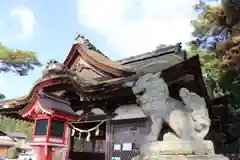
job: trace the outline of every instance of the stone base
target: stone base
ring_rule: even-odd
[[[155,141],[145,144],[142,147],[141,145],[140,153],[143,155],[149,155],[147,154],[156,155],[183,155],[193,155],[197,154],[198,155],[202,155],[211,154],[211,155],[215,154],[214,147],[212,141],[205,141],[207,140],[199,141],[184,141],[181,140],[177,141]]]
[[[149,157],[145,156],[141,156],[141,155],[132,159],[133,160],[229,160],[228,158],[222,155],[201,155],[203,156],[199,155],[162,155]]]
[[[135,157],[131,160],[228,160],[228,158],[223,156],[224,155],[215,155],[214,148],[212,141],[204,141],[206,140],[198,141],[185,141],[179,140],[177,141],[154,141],[143,145],[140,150],[140,155],[136,157]]]

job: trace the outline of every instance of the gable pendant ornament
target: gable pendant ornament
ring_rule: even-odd
[[[137,99],[137,103],[141,106],[144,114],[152,120],[151,132],[146,136],[144,142],[141,146],[139,155],[132,160],[140,160],[165,159],[174,158],[184,160],[193,158],[197,160],[204,159],[212,159],[213,154],[218,159],[222,160],[227,158],[221,155],[215,155],[214,147],[212,141],[204,140],[205,137],[209,131],[210,125],[210,120],[206,103],[204,98],[192,92],[185,88],[180,88],[179,95],[182,101],[180,101],[169,96],[169,90],[167,85],[163,78],[160,77],[161,73],[153,74],[149,73],[144,75],[136,81],[132,88],[132,90]],[[160,132],[162,129],[163,123],[167,124],[171,129],[172,131],[164,134],[162,142],[157,140]]]

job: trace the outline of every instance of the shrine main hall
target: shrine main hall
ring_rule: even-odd
[[[224,105],[223,98],[213,99],[211,87],[203,79],[198,56],[187,58],[187,54],[182,48],[180,43],[163,48],[159,48],[151,52],[146,53],[116,61],[113,61],[106,56],[85,38],[81,36],[81,40],[72,46],[68,55],[63,63],[52,60],[47,64],[43,71],[42,75],[32,87],[31,91],[25,96],[18,98],[0,101],[0,114],[8,117],[20,119],[33,122],[34,126],[33,136],[29,139],[29,143],[33,148],[38,149],[38,153],[42,153],[40,159],[50,159],[55,156],[59,156],[63,159],[87,159],[110,160],[117,156],[119,160],[129,160],[139,154],[140,150],[140,145],[144,137],[149,131],[149,120],[143,112],[141,108],[136,101],[136,97],[133,93],[132,88],[129,84],[136,82],[142,76],[148,73],[156,73],[161,72],[161,76],[167,83],[171,97],[180,100],[179,93],[179,89],[184,87],[199,95],[205,99],[211,120],[211,127],[207,138],[214,141],[214,134],[223,132],[222,127],[226,121],[227,114],[226,107],[220,107]],[[216,152],[222,152],[221,144],[215,143]],[[158,138],[161,140],[163,132]]]

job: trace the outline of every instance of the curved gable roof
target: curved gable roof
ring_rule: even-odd
[[[116,77],[129,76],[135,74],[135,72],[131,70],[125,69],[126,68],[122,65],[118,63],[111,60],[104,55],[100,52],[92,49],[90,49],[84,45],[80,43],[77,43],[72,46],[72,47],[69,54],[65,60],[64,63],[68,68],[71,68],[77,56],[78,57],[79,56],[92,66],[97,69],[108,74],[112,75],[112,77]]]

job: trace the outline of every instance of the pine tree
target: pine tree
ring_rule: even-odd
[[[41,64],[37,58],[35,53],[30,51],[16,50],[10,49],[0,43],[0,74],[4,72],[12,72],[19,75],[20,76],[26,76],[30,70],[32,70],[36,67],[42,66],[41,65]],[[5,95],[2,93],[0,93],[0,100],[5,98]]]
[[[16,50],[12,50],[1,44],[0,45],[0,74],[4,72],[12,72],[20,76],[24,76],[28,74],[29,71],[35,69],[33,68],[37,67],[41,66],[41,64],[37,58],[35,53],[30,51]],[[12,132],[16,131],[25,133],[30,138],[32,134],[33,130],[33,123],[29,122],[25,122],[21,120],[11,118],[3,116],[0,116],[0,130],[6,132]],[[5,95],[2,93],[0,93],[0,100],[5,98]]]

